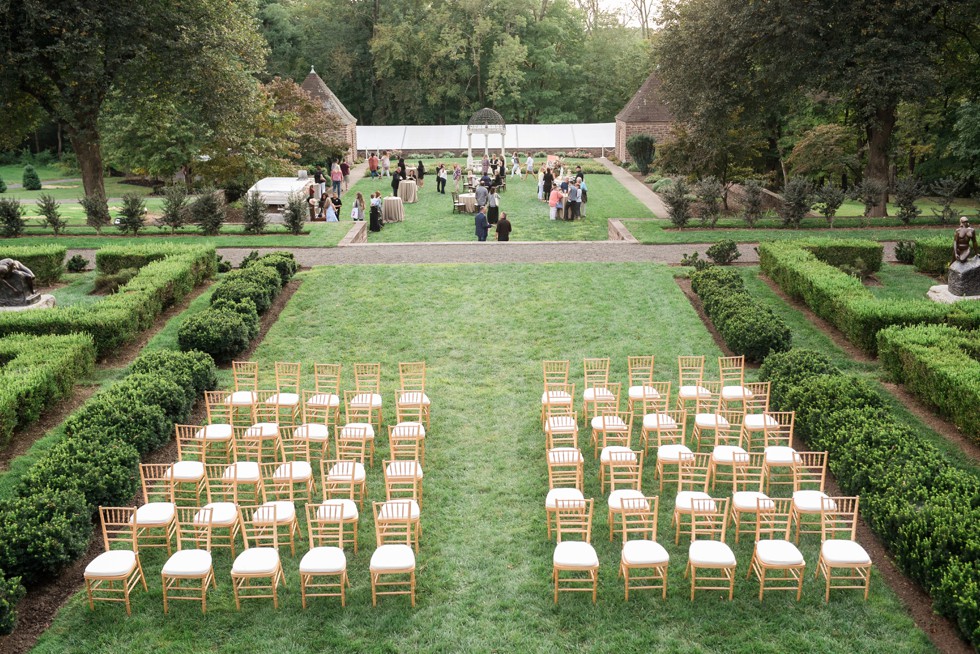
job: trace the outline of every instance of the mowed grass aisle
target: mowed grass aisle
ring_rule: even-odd
[[[683,576],[687,545],[674,546],[670,518],[674,491],[662,493],[660,538],[672,556],[667,602],[648,591],[636,592],[626,604],[617,571],[620,545],[608,542],[605,496],[599,492],[596,467],[584,428],[580,441],[586,456],[586,495],[596,498],[593,540],[601,562],[598,605],[585,594],[564,594],[557,608],[552,602],[551,559],[554,545],[545,538],[543,502],[548,486],[539,416],[542,358],[570,358],[580,394],[583,356],[611,356],[613,380],[626,381],[626,357],[631,354],[656,354],[658,379],[676,379],[676,355],[697,352],[715,361],[718,350],[665,267],[652,265],[556,264],[551,265],[326,267],[304,274],[305,281],[255,354],[269,384],[274,360],[303,361],[309,386],[314,361],[344,363],[344,388],[353,387],[352,363],[381,361],[386,424],[392,420],[398,361],[426,360],[433,418],[426,448],[422,544],[418,559],[418,608],[411,609],[406,598],[382,598],[378,607],[371,608],[368,563],[375,544],[369,506],[362,511],[359,554],[347,553],[352,585],[346,609],[332,599],[315,599],[307,612],[300,608],[297,567],[305,545],[292,557],[282,549],[289,587],[277,612],[268,601],[248,601],[240,614],[234,610],[229,578],[230,559],[223,551],[215,557],[219,588],[210,594],[208,616],[188,602],[163,615],[158,572],[165,557],[156,551],[143,557],[151,592],[136,594],[133,617],[127,619],[119,606],[101,604],[90,614],[81,595],[74,597],[38,646],[37,652],[617,652],[920,652],[932,649],[876,574],[867,604],[857,592],[837,592],[827,606],[810,567],[800,604],[787,593],[770,593],[760,605],[755,581],[744,581],[752,547],[744,541],[735,549],[740,571],[734,603],[703,592],[692,605]],[[386,429],[368,482],[370,499],[383,499],[381,463],[387,452]],[[644,490],[657,494],[651,461],[644,474]],[[813,567],[818,543],[811,538],[801,548]]]

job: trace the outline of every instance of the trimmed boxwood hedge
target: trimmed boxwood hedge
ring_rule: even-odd
[[[39,246],[17,247],[0,246],[0,259],[7,258],[18,260],[31,270],[34,274],[38,285],[48,285],[58,281],[64,272],[64,261],[66,256],[67,248],[63,246],[53,245],[43,245]]]
[[[947,237],[932,237],[930,238],[916,239],[913,264],[917,271],[937,276],[946,274],[949,264],[952,260],[952,239]]]
[[[954,620],[974,647],[980,646],[980,475],[954,466],[941,451],[893,417],[870,382],[837,372],[818,354],[800,349],[769,356],[760,370],[760,380],[772,382],[771,406],[777,411],[796,410],[795,429],[810,449],[829,451],[829,466],[844,493],[861,496],[862,515],[891,551],[898,566],[930,593],[936,610]]]
[[[137,269],[142,268],[150,263],[186,252],[188,246],[169,242],[160,243],[146,243],[135,245],[104,246],[96,252],[96,269],[100,275],[108,275],[115,274],[123,270],[133,268]]]
[[[0,338],[0,362],[6,362],[0,369],[0,448],[6,445],[15,429],[22,428],[36,420],[48,406],[68,395],[77,380],[92,371],[95,358],[95,350],[91,336],[84,333],[60,336],[44,336],[16,335]]]
[[[181,300],[197,285],[214,275],[217,266],[214,246],[175,247],[174,253],[144,266],[136,277],[114,294],[95,304],[35,311],[0,314],[0,336],[16,333],[49,334],[88,333],[92,335],[99,356],[103,356],[123,344],[134,340],[138,334],[151,326],[158,315],[166,308]]]
[[[894,381],[905,384],[910,391],[953,421],[960,430],[980,443],[980,331],[965,331],[946,325],[918,325],[907,327],[890,327],[878,332],[879,355],[883,366]]]
[[[880,300],[874,297],[859,280],[820,260],[814,252],[825,253],[826,249],[812,248],[807,242],[787,241],[783,242],[766,242],[759,245],[760,264],[763,271],[790,296],[804,301],[816,314],[834,324],[853,343],[869,354],[875,354],[877,350],[876,334],[886,327],[898,324],[949,323],[970,328],[980,326],[980,306],[952,306],[939,304],[926,300]],[[852,247],[855,254],[867,255],[869,247],[858,242],[841,241],[834,250],[833,261],[846,262],[845,252]],[[873,245],[880,250],[880,244]]]
[[[743,355],[751,362],[760,362],[772,352],[786,351],[790,348],[791,334],[788,325],[768,308],[759,306],[746,290],[740,274],[729,268],[711,267],[691,274],[692,287],[701,299],[705,310],[731,350],[736,354]]]

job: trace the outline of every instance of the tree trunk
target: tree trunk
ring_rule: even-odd
[[[70,140],[81,170],[84,191],[86,196],[97,195],[105,196],[105,192],[100,137],[96,128],[80,129],[70,126],[66,126]]]
[[[896,121],[896,110],[894,106],[880,108],[876,111],[874,119],[867,127],[868,141],[868,159],[864,174],[865,179],[876,179],[886,186],[889,182],[889,157],[888,150],[891,137]],[[870,217],[887,217],[887,203],[888,195],[887,190],[870,213]]]

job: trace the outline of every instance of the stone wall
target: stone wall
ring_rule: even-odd
[[[616,141],[615,154],[621,161],[626,162],[630,160],[626,145],[627,140],[631,137],[637,134],[648,134],[654,137],[657,143],[661,143],[669,138],[673,124],[669,122],[637,123],[626,123],[620,120],[616,120]]]

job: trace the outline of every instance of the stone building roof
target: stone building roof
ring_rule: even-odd
[[[673,118],[669,110],[663,101],[661,94],[661,80],[655,70],[647,79],[619,114],[616,115],[616,120],[628,123],[640,123],[673,122]]]
[[[346,108],[343,104],[319,76],[311,65],[311,71],[300,86],[309,93],[316,100],[321,101],[327,111],[336,115],[344,126],[356,124],[357,120]]]

